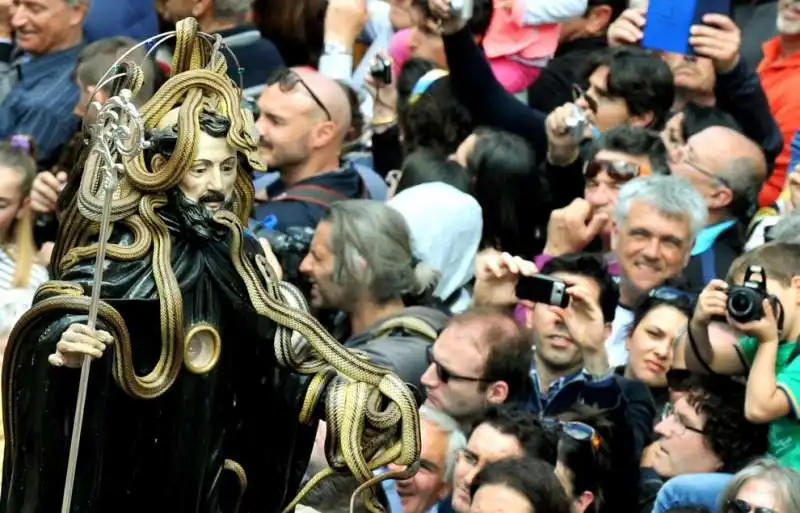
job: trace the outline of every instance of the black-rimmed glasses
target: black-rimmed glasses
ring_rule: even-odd
[[[325,114],[328,121],[332,121],[332,117],[329,110],[320,99],[298,73],[289,68],[281,68],[271,75],[267,83],[267,86],[278,84],[281,91],[285,93],[291,91],[299,84],[304,88],[314,101],[322,110]]]
[[[703,429],[693,427],[686,424],[685,420],[680,417],[672,404],[667,404],[664,409],[661,420],[663,421],[669,419],[676,426],[674,433],[678,436],[682,436],[687,430],[704,436],[705,432]]]
[[[426,351],[428,363],[434,366],[438,379],[445,384],[451,380],[455,380],[477,382],[486,382],[491,381],[484,378],[472,377],[464,376],[453,373],[436,361],[433,355],[433,350],[431,345],[429,345]]]

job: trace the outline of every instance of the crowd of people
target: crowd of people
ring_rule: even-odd
[[[330,0],[326,2],[270,0],[0,0],[0,339],[5,340],[54,271],[49,267],[65,201],[80,186],[86,133],[100,105],[120,91],[115,66],[128,59],[142,65],[145,81],[134,101],[141,107],[171,74],[171,43],[147,39],[192,16],[204,32],[220,35],[230,74],[252,116],[259,156],[269,171],[251,175],[256,200],[247,229],[273,252],[282,277],[302,289],[317,318],[341,344],[396,372],[420,397],[421,466],[413,477],[379,484],[379,498],[389,512],[800,513],[800,234],[800,3],[796,0],[732,1],[731,12],[706,14],[689,32],[690,56],[644,47],[649,3],[623,0]],[[196,177],[195,202],[226,206],[238,164],[200,160],[187,172]],[[347,512],[358,479],[338,473],[318,483],[296,511]],[[524,295],[522,284],[544,277],[565,287],[563,303]],[[328,466],[325,426],[321,423],[306,478]]]

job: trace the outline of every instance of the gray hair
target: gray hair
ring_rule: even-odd
[[[91,0],[65,0],[66,4],[73,7],[78,5],[80,4],[84,4],[88,6],[90,4]]]
[[[732,202],[728,209],[734,216],[745,223],[749,222],[758,204],[758,193],[761,189],[765,181],[758,168],[758,162],[751,157],[740,157],[732,160],[722,169],[717,173],[718,177],[725,180],[734,195]]]
[[[252,4],[252,0],[214,0],[213,5],[213,13],[216,18],[233,18],[241,16],[249,11]]]
[[[702,196],[697,192],[689,181],[673,175],[668,176],[652,175],[633,179],[625,184],[620,190],[617,202],[614,209],[614,221],[619,225],[624,225],[627,221],[633,203],[644,203],[654,208],[666,217],[678,219],[688,219],[690,228],[690,238],[693,242],[708,221],[708,212],[706,204]]]
[[[800,511],[800,472],[780,464],[772,458],[763,458],[753,462],[735,475],[720,495],[719,502],[723,507],[730,501],[735,500],[741,488],[750,480],[757,479],[769,482],[773,486],[778,499],[783,505],[786,511],[796,512]]]
[[[457,455],[458,452],[465,447],[467,443],[467,439],[458,422],[448,415],[425,404],[423,404],[419,409],[420,416],[435,426],[435,427],[448,436],[448,443],[446,465],[443,480],[446,483],[452,483],[453,474]]]
[[[440,274],[428,266],[413,259],[410,231],[403,216],[394,209],[383,203],[371,200],[349,200],[333,203],[323,216],[322,220],[331,223],[330,245],[335,257],[333,279],[336,284],[347,287],[357,284],[370,292],[373,300],[380,304],[408,295],[420,296],[428,291],[432,292],[438,281]]]
[[[774,226],[769,230],[769,237],[771,241],[795,244],[800,244],[800,210],[796,210],[780,218]]]

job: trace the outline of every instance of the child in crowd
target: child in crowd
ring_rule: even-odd
[[[479,20],[487,9],[475,9],[469,24],[478,43],[482,45],[487,58],[497,80],[509,93],[518,93],[527,89],[554,55],[561,38],[561,22],[583,15],[587,11],[588,0],[562,0],[555,2],[544,0],[487,0],[492,2],[487,24]],[[402,30],[394,35],[389,46],[389,54],[393,59],[395,76],[411,56],[420,56],[439,61],[430,54],[438,54],[443,51],[438,48],[442,42],[432,43],[431,24],[426,20],[420,20],[416,27]],[[415,47],[420,46],[419,39],[426,39],[424,55],[415,55]],[[436,62],[441,66],[446,66],[445,62]],[[477,28],[481,25],[485,28],[481,31]],[[475,2],[483,0],[465,0]],[[417,32],[426,33],[421,36]]]
[[[33,237],[33,214],[30,208],[30,193],[37,170],[34,152],[34,143],[30,138],[20,135],[14,135],[7,141],[0,142],[0,295],[7,296],[6,292],[13,289],[35,289],[49,278],[46,269],[37,263],[37,252]]]
[[[587,8],[588,0],[571,0],[556,2],[550,2],[546,0],[494,0],[494,9],[490,23],[482,42],[483,48],[495,74],[509,92],[516,93],[528,88],[536,79],[542,68],[546,67],[554,55],[560,41],[562,21],[585,14]]]
[[[800,245],[775,242],[759,247],[738,257],[731,266],[727,282],[713,279],[703,291],[688,329],[685,352],[687,365],[698,371],[712,371],[723,374],[746,374],[749,368],[744,408],[747,419],[754,423],[769,423],[769,452],[784,465],[800,469],[800,359],[800,283]],[[710,343],[707,326],[716,318],[727,318],[728,324],[744,335],[736,345]],[[757,293],[758,286],[765,277],[767,299],[762,300]],[[742,291],[742,284],[750,291]]]

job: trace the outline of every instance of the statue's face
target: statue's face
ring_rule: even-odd
[[[236,151],[230,146],[225,138],[215,138],[201,131],[199,135],[198,153],[192,166],[186,173],[179,186],[184,195],[191,200],[202,204],[213,211],[217,210],[232,196],[237,175],[238,163]]]

